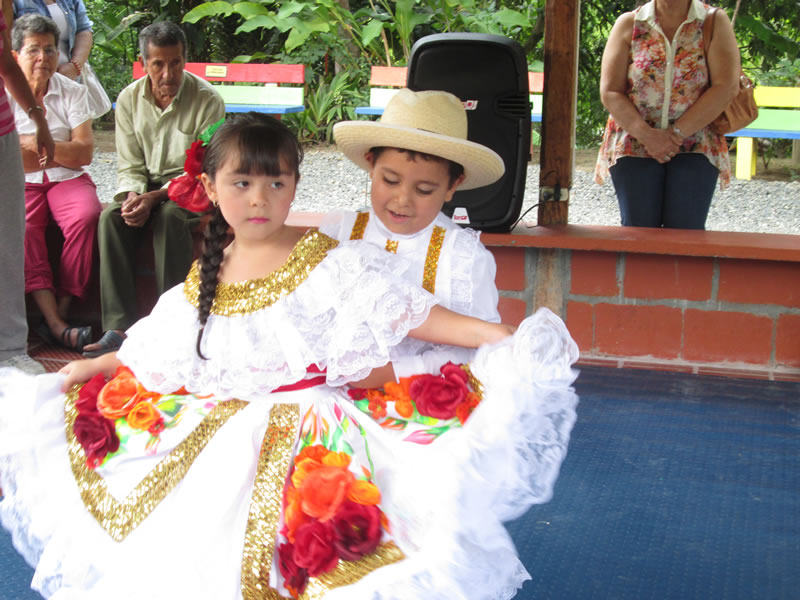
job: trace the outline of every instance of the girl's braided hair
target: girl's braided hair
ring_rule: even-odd
[[[299,179],[299,167],[303,157],[303,151],[295,135],[282,122],[263,114],[252,112],[233,114],[219,127],[210,140],[203,159],[203,172],[214,182],[218,171],[228,159],[238,160],[236,171],[253,175],[277,176],[287,171],[295,173],[295,180]],[[202,336],[215,299],[220,270],[223,260],[223,251],[228,239],[229,226],[219,206],[216,206],[204,234],[203,252],[199,262],[198,318],[200,325],[196,346],[197,355],[206,360],[201,350]]]

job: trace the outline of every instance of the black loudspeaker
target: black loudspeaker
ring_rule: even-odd
[[[531,140],[531,109],[529,95],[528,72],[524,49],[516,42],[499,35],[460,33],[431,35],[420,39],[413,46],[409,62],[407,85],[412,90],[443,90],[458,96],[467,108],[469,140],[488,146],[500,155],[505,164],[505,174],[498,182],[481,188],[457,192],[443,210],[457,222],[483,231],[508,232],[518,218],[522,208]]]

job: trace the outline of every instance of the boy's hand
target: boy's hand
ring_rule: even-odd
[[[486,344],[493,344],[499,342],[507,337],[513,335],[516,330],[515,326],[502,323],[490,323],[486,322],[481,332],[482,339],[479,345]]]

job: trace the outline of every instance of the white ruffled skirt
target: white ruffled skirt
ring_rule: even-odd
[[[270,461],[259,460],[278,411],[293,422],[294,437],[288,444],[290,454],[297,448],[303,416],[313,413],[322,419],[350,418],[353,445],[366,443],[382,497],[381,508],[391,525],[390,540],[400,552],[391,560],[373,562],[355,575],[342,574],[334,581],[311,581],[304,597],[333,599],[420,600],[508,600],[529,577],[502,523],[549,499],[566,451],[578,400],[571,387],[578,350],[560,319],[545,309],[526,320],[512,338],[479,350],[469,368],[484,387],[484,398],[463,427],[454,429],[427,446],[400,441],[355,407],[341,391],[325,385],[298,391],[280,392],[246,404],[219,427],[176,484],[154,507],[124,500],[181,441],[180,427],[155,453],[131,455],[99,470],[111,497],[120,503],[116,510],[131,512],[137,524],[118,542],[108,533],[116,526],[97,519],[97,506],[86,506],[97,484],[70,460],[65,425],[65,395],[60,393],[61,376],[54,374],[32,377],[13,371],[0,371],[0,485],[5,495],[0,504],[0,521],[11,533],[15,547],[36,570],[31,588],[54,600],[125,598],[193,598],[214,600],[287,597],[275,558],[267,566],[269,577],[260,593],[242,586],[247,540],[253,538],[253,505],[259,497],[274,501],[261,514],[277,520],[286,472],[279,469],[263,478]],[[273,549],[280,540],[262,540]],[[189,418],[183,429],[196,427]]]

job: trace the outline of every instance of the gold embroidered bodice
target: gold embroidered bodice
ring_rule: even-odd
[[[266,277],[259,279],[230,283],[218,283],[215,297],[211,310],[212,315],[228,316],[248,314],[270,306],[296,289],[325,257],[329,251],[339,245],[337,241],[315,230],[309,230],[296,244],[284,265]],[[199,307],[199,294],[200,282],[199,263],[195,260],[184,284],[184,295],[194,307]]]

